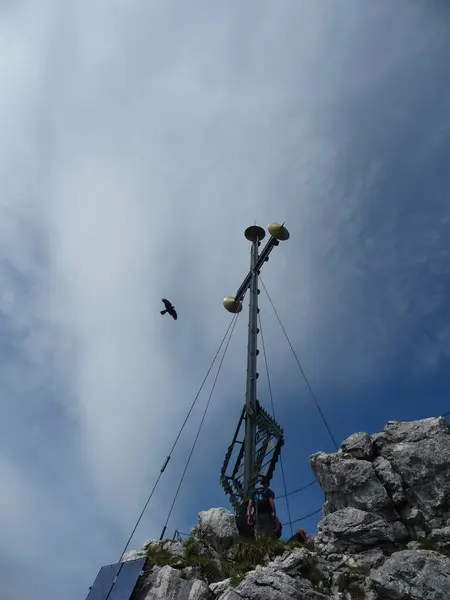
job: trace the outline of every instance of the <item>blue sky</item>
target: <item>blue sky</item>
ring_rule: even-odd
[[[248,269],[250,253],[242,232],[248,224],[286,221],[292,238],[275,250],[262,276],[338,442],[357,430],[378,431],[388,420],[430,417],[449,410],[450,312],[448,298],[450,263],[450,121],[448,2],[342,0],[338,2],[296,0],[213,3],[207,1],[81,0],[0,4],[0,329],[2,418],[0,422],[0,577],[3,599],[82,600],[101,566],[117,560],[230,319],[221,298],[234,292]],[[245,396],[246,308],[238,323],[206,423],[167,532],[190,530],[199,510],[227,504],[217,478]],[[309,454],[334,449],[263,292],[261,310],[278,419],[286,429],[285,468],[289,491],[310,481]],[[206,389],[130,547],[138,549],[147,538],[159,537],[207,396]],[[290,499],[293,519],[313,511],[322,503],[321,491],[314,487]],[[159,315],[161,296],[172,298],[181,316],[176,323]],[[270,405],[262,364],[260,400]],[[283,491],[278,472],[273,485],[277,495]],[[303,523],[310,532],[316,527],[316,516]]]

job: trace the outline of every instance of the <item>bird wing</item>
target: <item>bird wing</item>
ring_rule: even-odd
[[[162,301],[167,309],[168,309],[172,306],[170,302],[166,298],[162,298]]]
[[[173,320],[177,320],[177,313],[175,309],[172,309],[170,312],[171,316],[175,319]]]

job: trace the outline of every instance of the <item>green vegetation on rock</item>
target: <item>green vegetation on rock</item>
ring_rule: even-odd
[[[192,536],[183,542],[184,557],[176,556],[165,550],[149,547],[148,556],[150,564],[154,566],[163,566],[168,565],[177,569],[182,570],[187,567],[194,567],[198,569],[207,583],[214,583],[229,578],[231,585],[235,586],[239,584],[248,572],[263,564],[268,560],[272,560],[277,556],[282,556],[285,552],[304,546],[298,542],[289,542],[268,538],[252,539],[240,537],[236,538],[226,557],[219,562],[201,553],[200,545]],[[304,576],[313,581],[317,577],[311,568]]]
[[[147,554],[149,561],[150,565],[155,566],[165,566],[167,565],[175,567],[180,565],[183,560],[182,558],[174,555],[162,549],[149,548]]]
[[[230,579],[231,585],[235,587],[239,584],[248,572],[256,568],[256,566],[263,564],[267,558],[272,560],[276,556],[282,555],[288,548],[286,542],[281,541],[268,538],[253,539],[245,538],[237,538],[229,552],[229,558],[222,562],[222,570],[225,576]]]

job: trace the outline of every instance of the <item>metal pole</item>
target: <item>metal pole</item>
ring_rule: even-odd
[[[258,253],[259,239],[257,238],[252,242],[251,253],[251,266],[250,268],[251,276],[249,307],[247,370],[246,397],[246,420],[245,437],[244,470],[244,494],[247,501],[250,497],[255,483],[255,462],[256,446],[255,442],[256,434],[256,425],[254,415],[256,406],[257,388],[257,345],[258,285],[258,274],[254,268],[258,259]]]
[[[245,431],[243,466],[242,462],[242,453],[240,452],[231,478],[225,475],[240,426],[239,425],[232,443],[228,450],[221,473],[221,481],[227,494],[230,494],[234,506],[234,496],[233,491],[228,482],[239,472],[239,496],[241,500],[236,511],[245,510],[245,506],[253,493],[259,473],[256,472],[257,463],[256,448],[257,419],[258,415],[257,406],[257,359],[258,351],[257,347],[258,321],[258,277],[260,268],[268,260],[273,248],[290,237],[288,230],[282,225],[274,223],[267,226],[271,237],[259,255],[258,250],[260,243],[265,238],[265,230],[257,225],[247,227],[244,233],[245,238],[252,243],[250,270],[241,284],[235,296],[228,296],[223,299],[223,304],[226,310],[235,314],[242,310],[242,301],[248,289],[250,290],[249,307],[247,370],[245,413]],[[282,441],[282,432],[273,419],[266,418],[269,422],[269,428],[278,439]],[[243,478],[241,472],[242,465],[244,469]],[[273,472],[275,462],[272,467]]]

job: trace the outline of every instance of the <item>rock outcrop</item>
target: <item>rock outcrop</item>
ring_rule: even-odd
[[[310,458],[311,467],[327,497],[312,552],[298,544],[277,540],[251,540],[239,538],[233,514],[222,507],[202,512],[187,542],[147,541],[139,552],[130,552],[123,556],[123,561],[147,555],[148,561],[131,600],[450,600],[450,426],[444,418],[434,418],[413,422],[389,422],[382,432],[376,434],[356,433],[342,443],[340,450],[334,454],[317,453]]]
[[[220,558],[232,545],[234,540],[239,536],[235,517],[230,511],[224,508],[219,508],[212,510],[199,512],[199,519],[197,525],[190,531],[193,537],[200,542],[202,549]]]
[[[420,550],[406,550],[394,554],[379,568],[371,572],[370,577],[379,596],[390,600],[416,599],[437,600],[447,600],[450,596],[450,559],[432,551]]]
[[[355,434],[343,443],[339,452],[335,454],[317,453],[310,458],[311,466],[327,497],[323,513],[328,515],[345,508],[351,507],[379,515],[388,521],[394,523],[399,535],[403,536],[405,526],[412,541],[431,534],[431,530],[448,527],[450,515],[450,426],[444,418],[432,418],[414,422],[389,422],[383,431],[373,436],[364,433]]]

